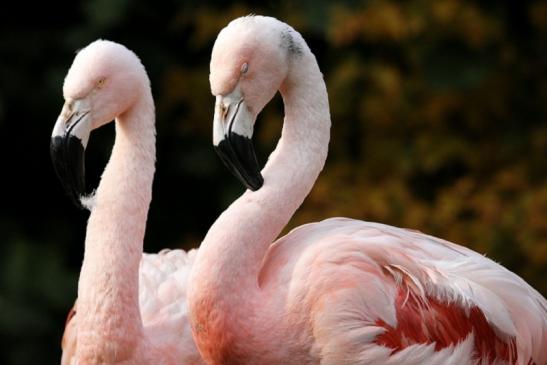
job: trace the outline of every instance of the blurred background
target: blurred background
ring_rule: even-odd
[[[75,208],[61,190],[49,158],[50,133],[63,104],[62,81],[77,51],[99,37],[121,42],[140,56],[150,75],[157,108],[158,154],[157,170],[144,250],[154,252],[166,247],[188,249],[196,246],[216,217],[244,191],[241,185],[230,175],[212,150],[211,133],[214,100],[209,91],[208,68],[211,49],[218,32],[233,18],[252,13],[276,16],[301,32],[316,55],[327,82],[333,123],[332,138],[328,162],[313,191],[290,223],[290,227],[332,216],[345,216],[417,229],[468,246],[505,265],[546,296],[547,292],[547,1],[460,1],[456,0],[364,1],[168,1],[91,0],[63,2],[46,1],[33,4],[19,0],[0,12],[0,155],[2,167],[0,197],[0,340],[5,349],[0,354],[0,364],[57,364],[60,358],[60,343],[65,317],[75,298],[88,214]],[[279,138],[283,111],[279,95],[260,115],[255,136],[259,159],[263,163]],[[87,154],[88,191],[96,187],[113,143],[113,124],[92,133]]]

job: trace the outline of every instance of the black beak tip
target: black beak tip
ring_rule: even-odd
[[[235,133],[231,133],[229,137],[221,141],[215,149],[223,162],[234,175],[242,182],[244,186],[252,191],[257,191],[263,186],[264,182],[254,150],[251,139],[239,135]]]
[[[79,138],[69,135],[52,137],[50,144],[50,153],[54,169],[67,195],[79,209],[84,209],[80,199],[84,195],[85,189],[85,169],[84,162],[85,156],[84,154],[85,150]]]
[[[244,182],[245,186],[250,190],[252,191],[256,191],[260,189],[263,185],[264,184],[264,180],[260,172],[256,175],[251,177],[248,177]]]

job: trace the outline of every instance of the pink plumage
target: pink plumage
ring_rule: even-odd
[[[519,277],[487,258],[467,248],[421,233],[380,224],[341,218],[335,218],[302,226],[274,241],[309,192],[322,168],[327,155],[331,122],[325,83],[314,56],[299,33],[286,24],[269,17],[251,16],[236,19],[220,32],[212,52],[210,82],[216,101],[213,141],[222,158],[249,189],[225,211],[211,227],[200,248],[190,275],[188,297],[191,325],[198,349],[208,364],[444,364],[530,364],[547,365],[547,301]],[[256,116],[279,89],[285,105],[285,117],[281,139],[262,171],[257,171],[249,147]]]

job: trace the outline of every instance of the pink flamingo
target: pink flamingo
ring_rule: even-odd
[[[179,250],[165,251],[157,255],[143,254],[143,241],[155,166],[155,127],[154,106],[149,81],[145,69],[136,55],[123,46],[112,42],[100,40],[92,43],[78,53],[65,79],[64,90],[65,105],[54,127],[51,145],[51,152],[56,170],[67,191],[77,205],[84,203],[91,211],[87,227],[84,258],[78,288],[77,313],[73,311],[69,315],[63,341],[62,364],[142,364],[189,365],[202,363],[192,338],[187,316],[186,293],[187,276],[195,256],[195,251],[186,252]],[[94,196],[81,200],[84,189],[84,152],[91,131],[113,120],[116,120],[116,137],[110,159]]]
[[[199,350],[205,361],[216,364],[547,364],[547,301],[519,277],[494,262],[467,248],[421,233],[380,224],[342,218],[334,218],[302,226],[274,242],[277,236],[307,195],[324,165],[329,141],[330,119],[326,87],[315,58],[300,34],[288,25],[270,17],[250,16],[234,20],[220,32],[212,52],[210,79],[212,94],[216,96],[213,137],[214,143],[224,161],[249,189],[224,212],[209,230],[197,254],[189,279],[188,298],[191,327]],[[279,89],[283,98],[285,114],[282,136],[261,174],[250,141],[256,116]]]

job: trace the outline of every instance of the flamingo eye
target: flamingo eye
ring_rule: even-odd
[[[243,74],[247,73],[248,69],[249,68],[248,63],[244,63],[241,67],[241,74]]]
[[[106,81],[106,79],[104,78],[102,78],[97,81],[96,87],[99,88],[99,89],[103,87]]]

